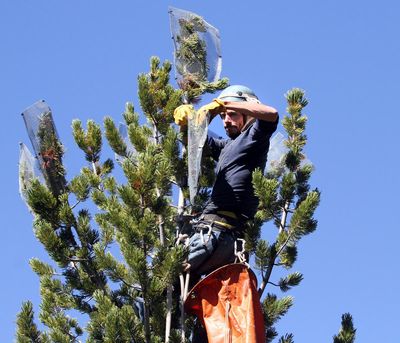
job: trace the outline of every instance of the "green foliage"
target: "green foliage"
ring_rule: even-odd
[[[275,244],[269,245],[268,244],[265,240],[260,240],[257,246],[256,245],[255,258],[255,262],[256,268],[262,271],[266,270],[273,262],[273,260],[276,255],[276,248]]]
[[[275,283],[271,281],[273,269],[279,266],[289,269],[293,267],[298,255],[297,245],[300,239],[316,229],[317,222],[314,218],[314,214],[319,204],[320,194],[317,189],[310,191],[309,181],[313,170],[312,165],[303,163],[305,158],[303,150],[307,141],[305,133],[307,118],[302,114],[302,110],[308,103],[302,90],[295,88],[286,93],[288,115],[283,118],[282,123],[287,133],[287,139],[285,143],[288,149],[282,164],[276,166],[265,175],[258,169],[253,174],[253,183],[256,195],[260,198],[259,209],[255,218],[260,224],[266,221],[272,221],[277,229],[276,239],[269,244],[263,240],[259,240],[255,249],[255,266],[260,270],[263,281],[258,292],[262,294],[267,285],[278,286],[282,292],[286,292],[301,282],[303,278],[302,274],[298,272],[288,274]],[[270,293],[264,303],[264,309],[267,320],[267,340],[270,341],[278,335],[273,325],[292,305],[292,298],[288,298],[282,303],[290,306],[283,306],[276,300],[276,296]],[[293,335],[282,336],[279,342],[293,342]]]
[[[266,327],[266,341],[267,343],[271,342],[278,334],[274,326],[279,319],[284,316],[293,304],[293,298],[289,296],[283,297],[285,298],[278,299],[276,295],[268,293],[264,300],[262,304],[262,308],[264,313],[264,320]]]
[[[84,130],[80,121],[75,119],[72,124],[73,134],[75,140],[79,148],[85,152],[85,157],[88,162],[95,163],[99,161],[102,144],[102,138],[101,129],[99,125],[92,120],[87,120],[87,128],[86,133]]]
[[[303,236],[308,234],[312,232],[316,229],[317,224],[316,220],[313,219],[313,215],[319,203],[320,194],[317,190],[308,193],[306,198],[298,205],[293,214],[291,218],[288,230],[289,237],[293,242],[299,239]]]
[[[285,292],[292,288],[294,286],[298,286],[303,279],[303,275],[301,273],[297,272],[294,273],[290,274],[285,277],[281,278],[279,282],[279,286],[282,292]]]
[[[129,151],[113,120],[107,116],[104,120],[105,135],[113,151],[124,158],[121,166],[126,182],[120,184],[111,174],[114,164],[109,160],[101,161],[102,139],[100,125],[88,120],[86,131],[76,119],[72,124],[75,141],[89,163],[59,193],[33,180],[26,193],[29,206],[35,215],[34,230],[37,237],[57,264],[57,269],[36,259],[31,260],[32,269],[40,276],[42,301],[39,319],[50,329],[45,333],[37,333],[41,339],[64,342],[77,340],[83,331],[76,321],[67,314],[69,310],[77,310],[88,315],[90,319],[87,329],[89,342],[107,341],[122,342],[133,340],[139,342],[160,341],[164,340],[166,306],[165,291],[177,278],[187,252],[181,247],[174,247],[176,210],[171,204],[172,182],[183,185],[186,175],[186,156],[179,156],[180,135],[171,127],[173,109],[181,103],[182,92],[174,90],[169,84],[170,63],[161,64],[157,58],[151,58],[150,72],[139,76],[139,100],[147,121],[146,125],[139,125],[139,117],[132,104],[127,103],[123,116],[128,129],[128,136],[136,152]],[[288,93],[290,118],[284,120],[291,125],[288,141],[289,153],[284,167],[265,176],[258,169],[253,176],[254,187],[261,204],[254,220],[248,224],[246,235],[247,250],[255,253],[255,263],[263,278],[264,283],[274,285],[270,280],[274,266],[293,267],[297,256],[297,243],[304,236],[316,229],[316,222],[313,216],[319,202],[319,190],[310,191],[309,181],[313,170],[311,165],[302,165],[305,121],[301,115],[301,107],[295,102],[306,103],[296,90]],[[278,335],[273,325],[292,307],[293,300],[290,296],[279,299],[270,292],[263,303],[267,328],[266,334],[269,342]],[[203,174],[200,180],[201,191],[196,201],[200,204],[208,197],[208,187],[213,180],[212,166],[205,157],[203,165]],[[270,219],[278,228],[277,240],[269,244],[260,239],[261,225]],[[297,272],[281,278],[277,284],[284,293],[300,283],[304,276]],[[87,207],[91,201],[98,208],[92,216]],[[123,258],[121,262],[114,254],[116,246]],[[291,342],[293,336],[287,335],[280,341]],[[22,314],[25,323],[30,323],[29,316]],[[140,316],[137,306],[143,304]],[[69,204],[71,199],[78,201],[73,205]]]
[[[295,262],[297,258],[297,247],[296,245],[292,245],[289,243],[281,250],[280,257],[280,263],[286,268],[291,268]]]
[[[90,181],[86,174],[81,173],[83,174],[78,175],[72,179],[69,185],[70,192],[74,193],[74,194],[79,201],[86,201],[88,198],[90,194]]]
[[[246,250],[250,253],[255,253],[257,248],[257,244],[260,239],[261,233],[262,221],[256,218],[255,219],[246,223],[245,232]]]
[[[107,294],[106,294],[98,290],[92,294],[97,305],[97,310],[92,314],[90,323],[88,324],[87,329],[89,335],[88,342],[119,342],[123,343],[132,341],[137,342],[145,342],[143,328],[134,311],[132,306],[124,305],[121,307],[116,306]]]
[[[34,322],[34,315],[32,303],[28,301],[23,303],[21,310],[17,318],[17,328],[16,339],[17,343],[38,343],[49,342],[41,334]]]
[[[110,174],[114,166],[111,160],[101,160],[102,136],[100,125],[89,119],[86,131],[79,120],[74,120],[72,126],[74,139],[83,153],[88,164],[59,191],[34,179],[26,190],[27,201],[35,217],[34,226],[35,235],[45,248],[57,267],[32,258],[30,265],[40,278],[42,302],[40,306],[39,320],[47,327],[46,332],[40,333],[33,324],[33,313],[28,305],[24,305],[19,316],[17,335],[19,340],[70,342],[78,341],[83,332],[77,321],[69,316],[70,310],[76,310],[88,316],[90,320],[86,329],[88,342],[160,342],[164,341],[166,308],[165,291],[177,279],[187,252],[184,248],[174,246],[177,210],[171,205],[172,183],[185,177],[181,170],[186,161],[179,154],[180,135],[172,127],[174,109],[181,104],[182,92],[173,88],[169,83],[170,63],[166,62],[161,65],[158,58],[152,58],[150,72],[139,76],[139,98],[142,110],[147,119],[147,125],[139,125],[139,117],[131,103],[127,103],[123,116],[128,129],[129,138],[136,151],[128,151],[126,143],[119,133],[113,120],[107,116],[104,120],[105,136],[112,150],[124,158],[122,166],[125,181],[120,183]],[[123,258],[122,262],[115,254],[116,250]]]
[[[293,334],[287,334],[283,336],[282,336],[279,341],[279,343],[294,343],[294,338]]]
[[[341,326],[341,328],[338,334],[333,337],[333,342],[336,343],[354,343],[355,341],[356,333],[356,329],[354,328],[352,316],[348,313],[346,313],[342,315]]]
[[[111,175],[114,165],[111,159],[102,160],[102,134],[100,125],[91,120],[86,123],[86,131],[79,120],[73,120],[72,129],[76,144],[83,152],[87,165],[68,183],[65,178],[65,170],[62,164],[63,148],[56,134],[51,115],[43,116],[38,133],[46,185],[34,180],[26,187],[27,202],[35,216],[34,233],[58,267],[53,266],[36,259],[30,261],[31,267],[40,279],[41,301],[39,319],[46,326],[45,332],[39,332],[33,320],[32,303],[24,303],[17,320],[17,342],[78,342],[84,331],[69,314],[73,310],[86,314],[89,319],[86,329],[88,342],[165,342],[166,295],[176,281],[187,252],[184,248],[175,246],[177,209],[171,204],[172,184],[178,184],[187,199],[187,155],[180,156],[180,146],[187,139],[173,127],[173,110],[184,102],[194,103],[206,92],[213,93],[228,86],[227,78],[208,83],[207,50],[199,34],[206,29],[202,17],[195,16],[180,22],[179,49],[176,53],[178,71],[182,76],[178,91],[169,84],[171,64],[153,56],[150,60],[150,71],[138,76],[138,94],[141,111],[148,121],[142,125],[132,103],[127,102],[123,115],[127,127],[129,140],[136,151],[129,151],[127,143],[120,134],[114,121],[109,116],[104,119],[105,136],[111,149],[124,158],[121,164],[124,181],[120,182]],[[265,176],[259,169],[253,173],[253,185],[260,202],[254,221],[248,223],[246,234],[247,251],[255,254],[255,264],[263,279],[260,294],[267,284],[277,286],[284,292],[299,284],[304,276],[298,272],[286,275],[275,284],[270,280],[274,266],[282,266],[289,270],[294,264],[298,255],[297,244],[302,237],[314,231],[317,225],[314,214],[319,204],[320,194],[317,189],[310,191],[309,181],[314,167],[303,163],[306,140],[305,130],[307,119],[301,112],[308,102],[301,89],[293,89],[286,94],[288,115],[281,121],[289,136],[286,142],[288,150],[283,163]],[[274,326],[293,304],[293,298],[289,296],[280,298],[269,292],[262,303],[266,327],[267,343],[279,335]],[[200,190],[192,210],[199,210],[209,195],[209,187],[214,181],[213,164],[205,152],[199,184]],[[350,315],[342,317],[342,331],[334,338],[336,343],[353,342],[355,332]],[[277,228],[276,240],[269,243],[260,239],[261,227],[265,221],[272,221]],[[279,338],[281,343],[293,343],[293,335],[288,334]],[[170,342],[179,342],[180,338],[176,330],[172,330]],[[178,316],[175,312],[173,327],[177,327]]]
[[[37,134],[39,146],[39,159],[41,163],[41,168],[47,185],[56,197],[63,192],[66,186],[65,171],[62,161],[64,150],[56,132],[51,112],[44,112],[38,119],[39,122],[38,127]]]
[[[177,71],[183,77],[178,81],[180,89],[183,90],[186,102],[191,103],[199,101],[199,96],[205,93],[213,93],[228,86],[228,79],[224,78],[213,82],[208,82],[207,80],[209,69],[207,62],[207,54],[206,43],[201,39],[200,34],[206,31],[206,26],[204,20],[199,16],[193,15],[187,19],[180,18],[179,23],[180,31],[176,38],[180,48],[175,53],[175,58],[177,62]]]
[[[128,157],[127,152],[127,146],[120,134],[115,124],[111,118],[107,116],[104,120],[105,131],[105,135],[111,147],[117,154],[122,156],[124,157]]]
[[[33,271],[41,277],[44,276],[52,276],[55,272],[54,268],[51,266],[43,262],[36,258],[32,258],[30,261],[30,265]]]
[[[278,193],[279,181],[276,179],[269,179],[264,177],[261,170],[257,169],[253,174],[253,184],[255,191],[255,193],[259,199],[259,210],[255,217],[265,221],[279,217],[280,209],[278,199]]]
[[[294,88],[285,95],[288,103],[287,112],[290,114],[282,119],[282,124],[287,132],[289,138],[286,142],[286,146],[290,149],[286,157],[286,166],[290,171],[294,171],[298,169],[301,162],[304,158],[302,151],[307,141],[306,135],[304,133],[307,121],[307,117],[302,114],[302,109],[308,104],[308,100],[305,98],[304,91],[298,88]]]
[[[34,224],[34,231],[37,238],[44,246],[53,260],[61,267],[65,267],[68,263],[69,250],[66,242],[57,233],[53,228],[50,223],[44,220],[36,220]]]
[[[37,213],[39,217],[47,221],[48,222],[56,224],[59,220],[59,216],[57,211],[58,207],[57,199],[51,191],[45,186],[40,183],[38,179],[34,179],[31,184],[27,191],[27,199],[28,205],[34,213]]]
[[[169,83],[169,77],[171,69],[171,64],[165,61],[161,67],[159,57],[152,57],[150,61],[150,73],[138,75],[138,93],[140,102],[143,112],[151,124],[158,131],[154,138],[156,142],[159,142],[162,136],[165,135],[173,119],[173,110],[181,104],[181,91],[174,89]]]

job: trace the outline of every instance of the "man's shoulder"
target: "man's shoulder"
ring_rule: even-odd
[[[276,121],[273,122],[257,119],[250,125],[248,129],[250,134],[252,134],[258,137],[266,136],[269,137],[276,131],[279,119],[277,117]]]

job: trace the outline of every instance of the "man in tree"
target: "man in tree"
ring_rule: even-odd
[[[264,169],[266,163],[270,137],[277,127],[278,119],[278,111],[272,107],[262,104],[252,90],[245,86],[235,85],[227,88],[215,99],[209,104],[202,107],[197,113],[197,120],[203,120],[209,112],[211,121],[217,114],[221,116],[228,139],[224,140],[207,137],[207,145],[211,155],[217,163],[216,172],[216,178],[210,198],[200,216],[196,221],[189,242],[188,268],[194,277],[208,273],[235,260],[234,248],[236,239],[243,237],[243,229],[245,221],[254,217],[258,204],[258,200],[254,193],[252,182],[252,173],[257,168]],[[182,125],[186,119],[179,108],[175,112],[175,120],[178,124]]]

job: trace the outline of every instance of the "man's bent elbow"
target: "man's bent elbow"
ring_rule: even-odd
[[[277,121],[279,117],[279,113],[278,112],[275,108],[268,106],[267,105],[268,109],[267,112],[266,110],[262,118],[259,118],[266,121],[273,122]]]

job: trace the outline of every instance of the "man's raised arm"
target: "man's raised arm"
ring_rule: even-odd
[[[239,102],[229,101],[225,101],[224,104],[226,110],[230,110],[241,113],[241,114],[250,116],[257,119],[266,121],[271,122],[275,122],[278,117],[278,111],[274,108],[270,106],[254,101],[243,101]]]

